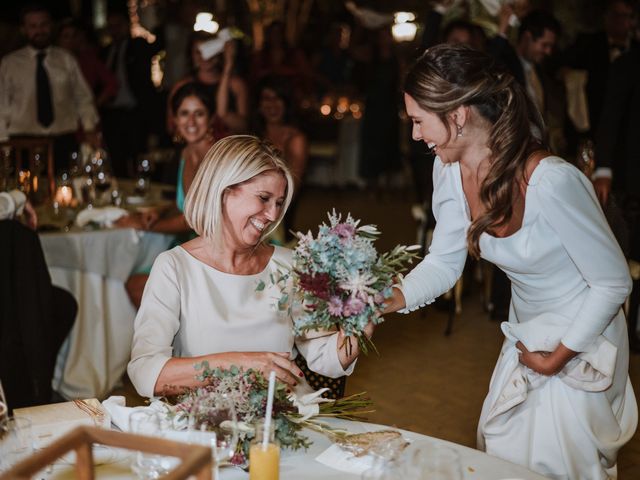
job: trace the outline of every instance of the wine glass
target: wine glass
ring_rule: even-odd
[[[427,478],[435,480],[461,480],[463,478],[459,455],[453,448],[424,441],[415,441],[406,450],[404,456],[404,474],[403,478],[410,479],[414,479]]]
[[[112,185],[112,181],[113,177],[109,165],[104,162],[97,166],[95,172],[94,170],[95,188],[101,203],[108,203],[109,199],[105,202],[105,194],[111,189]]]
[[[236,412],[233,403],[228,396],[214,393],[204,393],[194,403],[189,413],[189,438],[191,442],[211,447],[214,463],[214,478],[219,480],[219,463],[230,461],[234,456],[238,442],[238,429]]]
[[[0,470],[6,470],[33,453],[34,448],[33,443],[32,426],[31,422],[28,418],[20,417],[9,417],[0,422],[0,458],[2,462],[0,466]]]
[[[150,187],[150,177],[152,166],[151,160],[146,157],[142,157],[137,161],[136,170],[137,174],[135,188],[135,194],[143,197],[147,195],[149,191]]]
[[[0,191],[7,191],[12,190],[15,186],[15,166],[12,154],[12,148],[9,146],[2,146],[0,153]]]
[[[149,480],[156,479],[167,473],[167,469],[163,465],[163,458],[159,455],[141,452],[137,452],[131,467],[140,480]],[[157,412],[145,409],[134,411],[129,418],[129,428],[132,433],[148,436],[161,436],[161,420]]]
[[[1,380],[0,381],[0,426],[6,418],[8,418],[9,411],[8,410],[8,406],[4,392]]]

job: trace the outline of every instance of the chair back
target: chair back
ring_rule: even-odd
[[[14,165],[3,165],[3,168],[13,167],[17,178],[18,187],[31,197],[33,193],[42,199],[54,196],[55,188],[54,152],[53,140],[47,137],[29,136],[12,137],[7,141],[0,143],[0,150]],[[43,196],[38,194],[44,187],[48,188],[47,195]]]

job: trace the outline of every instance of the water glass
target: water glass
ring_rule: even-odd
[[[33,443],[32,426],[30,419],[22,417],[8,417],[0,423],[0,463],[0,470],[7,470],[20,461],[32,454],[34,449]]]
[[[412,479],[428,478],[431,480],[462,480],[462,472],[459,455],[453,448],[442,445],[438,445],[430,442],[418,441],[409,446],[405,454],[405,478]]]
[[[221,462],[230,461],[234,455],[238,441],[238,429],[237,418],[233,402],[224,395],[213,394],[202,396],[192,407],[189,413],[189,441],[211,447],[214,461],[214,478],[219,479],[218,467]]]
[[[141,452],[137,452],[132,465],[132,469],[139,479],[144,480],[156,479],[168,472],[163,464],[163,456]],[[146,410],[139,410],[132,413],[129,418],[129,428],[132,433],[148,436],[161,436],[161,420],[157,412]]]

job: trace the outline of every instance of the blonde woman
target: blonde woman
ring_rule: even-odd
[[[408,73],[405,85],[406,110],[413,123],[413,139],[424,143],[435,152],[433,208],[437,223],[429,253],[394,292],[389,311],[417,309],[451,288],[462,272],[467,255],[484,258],[504,270],[513,285],[509,321],[502,324],[505,339],[482,410],[478,430],[478,446],[489,453],[557,479],[615,479],[617,450],[633,436],[637,422],[637,404],[628,376],[628,345],[625,319],[621,307],[631,288],[627,264],[600,208],[591,183],[580,171],[548,151],[542,138],[544,128],[539,113],[511,75],[494,64],[492,57],[462,46],[439,45],[428,49]]]
[[[177,393],[176,387],[193,387],[199,385],[193,364],[206,360],[212,368],[235,366],[258,369],[266,373],[274,369],[279,380],[293,387],[304,375],[293,361],[294,346],[306,359],[311,369],[331,378],[350,374],[358,351],[346,352],[341,331],[312,339],[293,338],[290,318],[273,307],[273,299],[280,293],[268,280],[279,264],[290,262],[292,251],[267,244],[264,240],[280,223],[293,196],[293,181],[289,169],[270,145],[254,137],[238,135],[224,138],[216,143],[206,155],[185,198],[185,218],[198,237],[159,256],[154,263],[135,322],[132,352],[128,373],[139,394],[150,397]],[[268,285],[262,292],[255,291],[261,279]]]

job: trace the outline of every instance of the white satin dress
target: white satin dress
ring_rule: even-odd
[[[480,240],[481,256],[505,271],[512,283],[509,321],[502,324],[505,340],[493,374],[478,426],[478,447],[488,453],[524,466],[554,479],[599,479],[616,478],[616,460],[618,449],[632,437],[637,425],[637,405],[628,374],[628,344],[626,324],[621,307],[630,291],[631,282],[626,261],[605,219],[589,180],[574,167],[558,157],[551,156],[542,160],[532,173],[526,193],[523,224],[519,230],[504,239],[484,233]],[[430,302],[453,286],[462,271],[467,254],[466,235],[470,223],[470,213],[463,190],[459,164],[444,164],[437,158],[434,167],[433,209],[437,222],[429,254],[404,280],[401,287],[409,312]],[[515,343],[519,340],[531,351],[553,351],[560,341],[568,348],[581,353],[569,362],[559,374],[546,378],[519,364]]]

